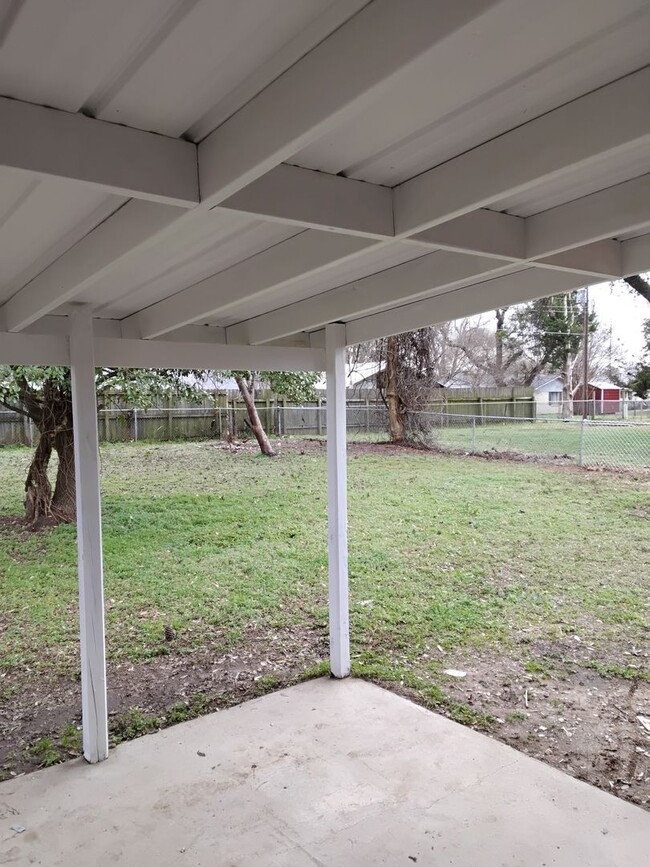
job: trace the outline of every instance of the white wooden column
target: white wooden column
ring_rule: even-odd
[[[80,306],[71,316],[70,343],[76,489],[78,565],[80,615],[83,752],[87,761],[93,763],[108,758],[108,742],[104,610],[101,516],[95,368],[92,321],[90,311]]]
[[[328,504],[329,605],[330,665],[332,675],[340,679],[350,674],[348,566],[346,442],[346,397],[345,364],[346,359],[345,324],[335,323],[326,325],[327,432]]]

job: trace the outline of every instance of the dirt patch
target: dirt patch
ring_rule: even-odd
[[[527,661],[502,655],[498,657],[482,656],[464,659],[455,657],[452,666],[466,672],[465,678],[444,677],[443,690],[458,701],[491,717],[490,733],[511,746],[583,780],[650,810],[650,734],[638,719],[650,717],[650,682],[648,672],[650,662],[648,650],[614,648],[600,649],[598,656],[609,660],[606,667],[594,662],[591,649],[569,640],[561,642],[541,642],[530,646]],[[608,677],[597,671],[599,667],[618,673]]]
[[[466,672],[462,679],[442,674],[428,677],[441,688],[451,704],[466,708],[487,720],[485,725],[476,725],[507,744],[583,780],[650,810],[650,736],[637,717],[650,717],[650,682],[642,673],[647,672],[648,652],[623,651],[619,665],[626,676],[605,676],[592,668],[590,654],[570,642],[542,643],[529,647],[531,663],[514,657],[481,655],[447,657],[444,666]],[[189,653],[159,657],[145,663],[117,665],[109,667],[109,713],[112,722],[135,707],[146,717],[157,717],[184,702],[189,706],[200,694],[204,711],[226,707],[292,683],[327,657],[327,637],[317,627],[270,630],[251,625],[236,648],[224,653],[205,647]],[[41,767],[42,756],[29,750],[42,738],[58,740],[67,727],[80,724],[80,688],[78,679],[61,677],[53,681],[15,673],[0,680],[3,698],[0,708],[0,763],[6,777]],[[423,704],[421,693],[402,684],[381,684]],[[438,711],[454,717],[448,706],[440,706]]]
[[[240,702],[294,682],[307,671],[320,663],[327,653],[327,642],[322,630],[303,626],[272,631],[250,623],[237,647],[226,651],[205,647],[190,652],[176,653],[172,647],[170,654],[139,663],[108,665],[108,700],[109,722],[118,722],[121,715],[136,708],[144,719],[158,716],[183,703],[192,704],[200,694],[205,709],[213,710]],[[63,676],[48,678],[41,672],[37,675],[19,671],[0,675],[0,779],[33,770],[43,765],[42,755],[32,747],[44,738],[57,748],[63,732],[81,723],[81,698],[79,676]],[[61,758],[76,754],[76,750],[64,751]]]

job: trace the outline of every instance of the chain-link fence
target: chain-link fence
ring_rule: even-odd
[[[531,416],[531,404],[519,407],[513,403],[496,415],[493,406],[481,407],[456,405],[407,415],[406,435],[425,447],[461,453],[515,455],[571,463],[583,466],[627,470],[650,470],[650,422],[626,421],[614,418],[579,419],[545,415]],[[246,409],[240,404],[228,401],[220,406],[171,406],[146,410],[109,408],[101,410],[98,419],[100,442],[189,440],[193,439],[238,440],[251,437],[251,432]],[[326,408],[324,400],[302,406],[293,406],[270,400],[257,408],[264,429],[273,437],[326,438]],[[382,403],[350,401],[347,408],[347,433],[349,442],[379,442],[389,440],[388,411]],[[0,413],[0,425],[4,424],[4,444],[33,444],[36,433],[27,420],[8,413]]]
[[[550,401],[535,400],[535,415],[539,418],[553,418],[568,419],[585,417],[594,420],[600,419],[605,420],[643,421],[650,422],[650,400],[632,399],[626,392],[612,391],[619,396],[592,398],[585,401],[576,399],[569,401],[556,400]]]
[[[580,419],[557,419],[545,417],[530,419],[496,416],[469,416],[439,412],[415,413],[415,418],[410,418],[411,435],[424,446],[452,451],[528,456],[534,458],[558,460],[588,467],[633,470],[650,470],[650,423]]]

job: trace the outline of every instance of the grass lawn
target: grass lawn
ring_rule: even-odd
[[[488,420],[474,425],[454,416],[447,417],[441,425],[439,416],[430,415],[431,428],[427,438],[428,443],[437,448],[481,453],[486,452],[512,453],[547,458],[565,458],[577,465],[582,451],[583,466],[616,469],[637,469],[650,470],[650,422],[627,425],[613,420],[600,419],[587,425],[582,436],[580,420],[564,422],[555,418],[540,418],[533,422],[522,420],[496,422]],[[360,431],[352,433],[351,439],[358,442],[387,439],[387,435],[380,433],[366,434]],[[423,423],[427,423],[427,414],[423,414]]]
[[[464,448],[474,451],[494,450],[546,457],[565,456],[577,462],[582,448],[584,466],[599,466],[615,468],[650,468],[650,424],[630,426],[602,421],[587,424],[581,444],[581,424],[577,421],[564,422],[555,420],[538,419],[534,422],[514,422],[477,425],[474,429],[470,426],[454,425],[435,430],[432,434],[433,442],[444,448]]]
[[[414,690],[420,699],[462,721],[490,728],[495,725],[491,702],[479,700],[481,676],[487,684],[502,660],[508,660],[508,679],[538,689],[547,677],[590,671],[599,678],[647,679],[650,570],[650,480],[560,468],[422,453],[360,444],[349,449],[351,629],[354,673]],[[154,665],[170,654],[180,658],[206,648],[216,655],[240,650],[252,625],[281,635],[301,627],[322,640],[326,630],[326,500],[324,447],[315,443],[287,443],[279,457],[270,461],[247,449],[235,453],[208,443],[111,445],[101,449],[108,654],[112,666]],[[55,684],[76,676],[78,665],[75,527],[63,526],[36,534],[21,532],[0,525],[0,705],[14,701],[29,679]],[[21,488],[29,456],[27,449],[0,450],[0,517],[21,514]],[[443,673],[448,667],[469,669],[475,663],[479,678],[470,697],[466,686]],[[164,624],[171,624],[178,635],[172,645],[164,641]],[[519,699],[508,722],[514,726],[524,710]],[[270,677],[268,687],[284,681]]]

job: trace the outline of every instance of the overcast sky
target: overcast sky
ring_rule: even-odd
[[[590,302],[594,302],[598,319],[602,327],[607,329],[611,328],[613,341],[618,342],[626,359],[632,362],[639,361],[643,348],[642,326],[645,319],[650,319],[650,304],[623,283],[612,284],[604,283],[590,287]]]

